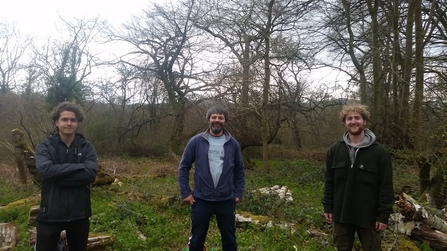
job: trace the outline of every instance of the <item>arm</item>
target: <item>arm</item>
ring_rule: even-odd
[[[237,203],[238,202],[242,199],[242,198],[245,188],[245,175],[244,164],[243,160],[239,143],[237,141],[235,142],[236,148],[233,154],[235,154],[234,159],[235,166],[234,167],[234,190],[233,192]]]
[[[94,182],[98,171],[98,160],[93,144],[87,143],[86,149],[83,153],[85,157],[83,159],[81,163],[85,168],[71,175],[58,180],[55,184],[59,186],[66,187],[72,186],[89,185]]]
[[[324,193],[322,201],[322,203],[324,207],[324,211],[326,220],[330,221],[332,220],[333,200],[334,175],[332,168],[333,158],[331,152],[332,148],[327,151],[326,158],[326,167],[325,176],[324,189]]]
[[[195,160],[195,145],[192,141],[192,139],[191,139],[186,146],[183,153],[181,160],[179,164],[178,175],[178,180],[179,188],[181,195],[183,199],[189,198],[191,195],[190,201],[193,201],[191,188],[189,184],[189,173]]]
[[[378,186],[379,190],[378,197],[378,213],[376,221],[384,224],[388,224],[389,217],[393,212],[393,206],[395,201],[394,197],[392,165],[391,160],[390,154],[387,150],[383,148],[380,152],[380,157],[379,182]]]
[[[35,156],[36,167],[43,181],[54,182],[74,174],[86,168],[82,163],[76,164],[71,164],[67,163],[61,164],[55,164],[54,158],[55,160],[56,156],[52,156],[50,148],[53,147],[49,144],[43,142],[37,146]]]

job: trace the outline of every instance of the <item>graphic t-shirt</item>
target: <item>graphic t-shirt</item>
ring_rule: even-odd
[[[218,182],[222,173],[223,167],[224,154],[224,150],[225,136],[223,135],[219,137],[215,137],[210,135],[209,140],[210,145],[209,148],[208,155],[210,170],[212,177],[214,185],[214,187],[217,187]]]

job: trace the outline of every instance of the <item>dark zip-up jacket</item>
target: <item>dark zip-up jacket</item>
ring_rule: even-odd
[[[327,153],[324,195],[322,201],[325,213],[332,213],[333,221],[342,223],[351,224],[365,228],[372,227],[376,221],[388,224],[389,215],[393,212],[394,196],[391,159],[389,153],[382,145],[375,141],[368,147],[358,149],[353,163],[351,163],[348,147],[344,140],[339,140],[333,144]]]
[[[54,222],[66,222],[88,218],[92,215],[91,211],[90,192],[90,186],[94,181],[96,177],[98,169],[98,160],[93,145],[86,140],[82,134],[76,132],[75,138],[70,147],[60,140],[59,133],[56,131],[37,146],[35,155],[36,167],[42,178],[41,189],[41,201],[37,221],[49,223]]]
[[[191,138],[184,150],[179,166],[178,177],[179,188],[183,199],[192,194],[196,198],[208,201],[225,201],[236,197],[242,199],[243,194],[245,187],[245,177],[244,166],[239,143],[226,131],[224,131],[225,140],[224,147],[224,160],[222,173],[216,187],[214,185],[210,170],[208,157],[209,141],[208,142],[209,133],[206,131]],[[192,190],[189,184],[189,173],[194,162],[195,167],[194,178],[194,190]]]

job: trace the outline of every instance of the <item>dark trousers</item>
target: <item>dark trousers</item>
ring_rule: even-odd
[[[231,199],[226,201],[219,202],[207,201],[195,198],[195,202],[191,208],[191,233],[189,241],[189,251],[203,251],[205,241],[209,227],[210,219],[213,214],[216,216],[217,224],[220,231],[222,244],[222,251],[237,251],[235,217],[235,200]]]
[[[334,242],[336,247],[338,251],[352,251],[355,238],[355,233],[356,233],[362,245],[364,251],[381,251],[381,232],[376,231],[374,225],[369,228],[364,228],[360,227],[350,224],[346,224],[338,222],[334,222]]]
[[[67,239],[68,246],[70,251],[85,251],[87,247],[88,236],[89,232],[89,219],[78,220],[72,222],[56,223],[44,223],[38,222],[37,227],[36,251],[57,251],[57,246],[60,236],[61,231],[65,230]]]

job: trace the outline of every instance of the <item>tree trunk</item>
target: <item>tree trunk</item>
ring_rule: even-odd
[[[365,75],[364,66],[357,58],[354,49],[354,40],[355,38],[353,30],[352,32],[351,21],[351,3],[348,1],[344,0],[343,2],[343,6],[345,10],[346,16],[346,24],[349,35],[348,52],[349,55],[356,69],[360,76],[360,87],[361,103],[366,105],[367,101],[367,94],[366,81],[367,79]]]
[[[400,139],[406,149],[407,148],[412,149],[413,147],[409,139],[408,124],[410,111],[409,107],[410,95],[410,84],[413,67],[413,30],[414,22],[415,4],[415,0],[409,0],[408,14],[405,38],[406,39],[405,43],[404,62],[403,74],[403,78],[401,82],[402,88],[402,97],[401,101],[399,123],[402,134]]]
[[[27,179],[27,174],[25,170],[28,169],[28,173],[33,177],[33,183],[40,184],[41,179],[40,175],[37,170],[34,159],[35,151],[30,147],[25,138],[24,134],[21,130],[17,129],[12,129],[11,133],[14,139],[15,149],[15,158],[16,164],[19,170],[19,174],[21,182],[26,183]]]
[[[272,10],[275,0],[271,0],[268,4],[267,23],[264,32],[265,32],[264,37],[265,41],[264,68],[264,74],[265,72],[264,79],[263,91],[262,112],[262,129],[263,161],[263,166],[266,173],[270,173],[269,163],[268,165],[269,155],[268,145],[269,139],[269,125],[268,120],[269,122],[268,113],[269,98],[270,84],[270,60],[269,56],[270,48],[270,40],[272,20]]]
[[[416,159],[419,169],[418,177],[419,183],[419,190],[423,192],[429,187],[431,179],[431,174],[430,176],[431,170],[431,168],[432,164],[430,163],[428,158],[421,156],[420,157]]]
[[[415,0],[415,39],[416,41],[415,54],[416,80],[414,92],[414,99],[412,113],[411,123],[409,132],[412,145],[414,145],[416,151],[422,150],[422,145],[423,141],[420,140],[421,117],[422,109],[424,82],[424,57],[423,55],[424,47],[423,43],[424,33],[422,25],[422,19],[421,0]]]
[[[375,122],[374,125],[376,131],[380,131],[381,120],[381,94],[382,74],[380,54],[381,54],[381,50],[379,42],[379,37],[377,15],[378,4],[375,0],[373,5],[372,0],[366,0],[369,12],[371,16],[371,22],[372,44],[373,68],[373,112],[372,116]]]

